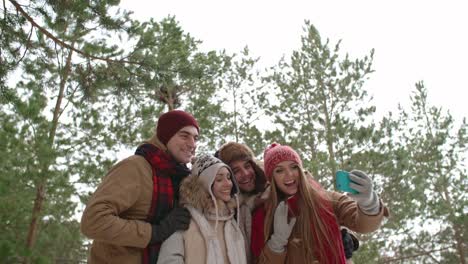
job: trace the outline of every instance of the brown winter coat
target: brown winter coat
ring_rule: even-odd
[[[228,142],[221,146],[218,152],[218,156],[222,161],[231,166],[232,162],[241,160],[246,161],[250,161],[255,173],[255,188],[253,192],[249,193],[241,193],[240,198],[240,216],[238,216],[238,222],[245,238],[247,261],[252,262],[252,256],[250,248],[250,243],[252,223],[252,211],[261,204],[268,198],[269,192],[265,191],[268,185],[268,183],[263,168],[263,163],[257,160],[252,150],[244,144],[233,142]]]
[[[150,208],[152,197],[152,170],[150,164],[141,156],[133,155],[121,161],[112,167],[88,202],[81,219],[81,229],[83,234],[94,240],[90,252],[88,263],[92,264],[99,263],[141,263],[143,250],[149,243],[151,236],[151,225],[145,221]]]
[[[333,202],[333,208],[339,225],[345,226],[354,231],[360,233],[369,233],[375,231],[380,225],[385,215],[388,216],[388,210],[381,202],[381,209],[379,213],[373,216],[367,215],[360,210],[356,202],[346,195],[335,192],[328,192]],[[285,251],[281,253],[277,253],[273,251],[266,245],[264,247],[256,263],[281,264],[299,264],[304,263],[301,252],[300,253],[301,248],[300,244],[302,243],[299,238],[298,228],[294,228]],[[318,261],[306,262],[311,263],[318,264]]]

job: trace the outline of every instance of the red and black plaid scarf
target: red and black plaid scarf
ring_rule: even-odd
[[[164,219],[178,201],[178,190],[181,182],[191,171],[183,164],[177,163],[170,155],[151,144],[143,144],[137,148],[135,154],[143,156],[150,164],[152,168],[153,191],[151,204],[149,212],[148,211],[147,221],[152,224],[158,224],[163,219]],[[148,245],[143,251],[143,264],[156,263],[157,261],[161,244]]]

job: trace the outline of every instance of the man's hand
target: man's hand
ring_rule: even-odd
[[[190,223],[191,217],[190,212],[186,208],[180,207],[172,209],[172,211],[161,221],[159,225],[152,225],[152,235],[151,239],[150,244],[159,243],[163,242],[165,240],[175,232],[179,230],[184,230],[188,229]]]

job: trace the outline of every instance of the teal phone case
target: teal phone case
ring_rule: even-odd
[[[351,181],[349,178],[349,172],[341,170],[336,172],[336,189],[341,191],[350,193],[354,194],[358,194],[360,192],[358,192],[350,187],[349,188],[349,184]]]

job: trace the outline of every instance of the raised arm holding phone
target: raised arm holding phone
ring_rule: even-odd
[[[256,263],[347,263],[341,234],[340,226],[344,226],[358,233],[368,233],[378,229],[384,217],[388,215],[387,209],[373,190],[372,180],[364,173],[360,171],[352,171],[349,175],[351,182],[349,186],[359,193],[353,194],[346,194],[326,191],[310,177],[306,177],[302,165],[301,158],[291,147],[274,143],[267,148],[264,153],[265,174],[271,184],[271,194],[264,206],[258,208],[253,214],[251,247]]]

